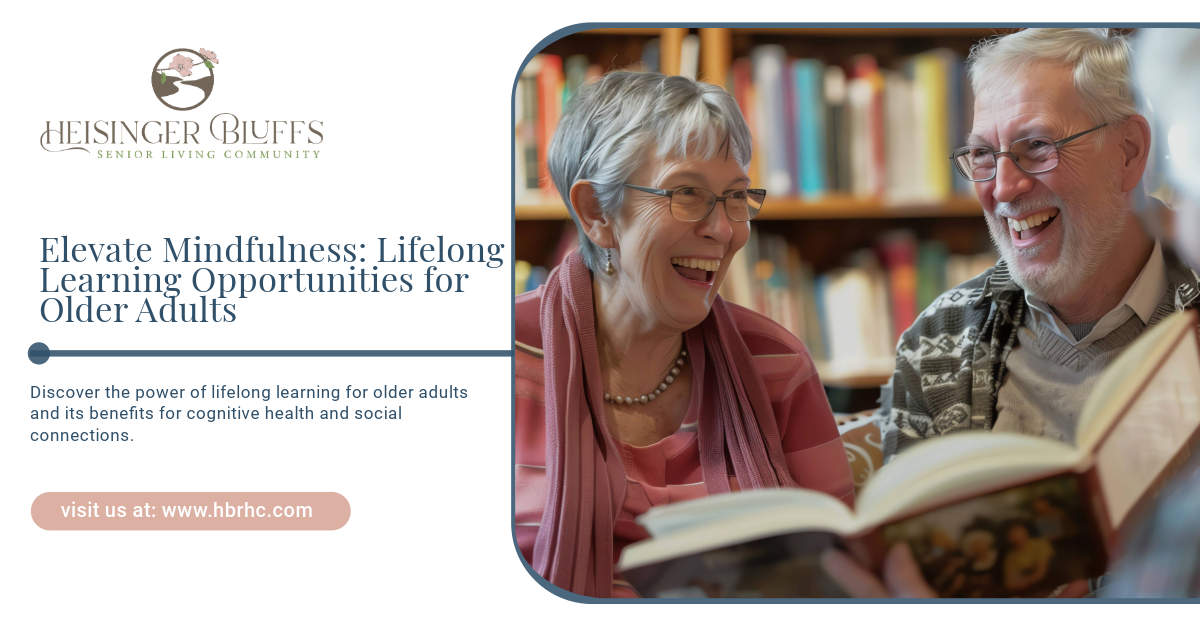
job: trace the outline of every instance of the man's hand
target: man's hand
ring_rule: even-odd
[[[831,549],[822,554],[821,563],[827,574],[854,598],[934,598],[938,596],[925,580],[909,546],[904,542],[891,547],[884,560],[882,582],[872,573],[864,568],[850,556],[840,551]]]

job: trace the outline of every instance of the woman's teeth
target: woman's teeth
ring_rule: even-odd
[[[1044,212],[1027,217],[1019,221],[1012,219],[1008,219],[1008,224],[1014,231],[1021,232],[1039,226],[1045,222],[1058,215],[1059,212],[1057,208],[1053,208]]]
[[[698,282],[711,284],[720,265],[720,259],[705,259],[681,257],[673,257],[671,262],[676,273],[687,279]]]
[[[707,271],[714,272],[719,269],[720,263],[719,259],[705,259],[678,257],[675,257],[670,259],[673,265],[685,268],[696,268]]]

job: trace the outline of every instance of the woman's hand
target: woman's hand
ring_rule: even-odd
[[[890,549],[884,559],[882,581],[847,554],[831,548],[821,555],[821,564],[828,575],[853,597],[862,598],[937,598],[937,594],[926,581],[908,545],[901,542]]]

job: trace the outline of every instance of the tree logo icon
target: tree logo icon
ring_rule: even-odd
[[[211,94],[214,84],[214,65],[219,63],[215,52],[200,48],[198,52],[188,49],[177,49],[169,51],[161,56],[155,64],[152,74],[152,86],[156,97],[164,105],[174,110],[183,111],[195,109],[204,103]]]

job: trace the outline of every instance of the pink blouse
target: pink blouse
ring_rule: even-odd
[[[769,394],[789,471],[800,487],[825,492],[853,506],[854,485],[838,429],[810,355],[801,342],[771,319],[730,303],[735,322],[754,359],[754,365]],[[542,293],[540,289],[516,297],[516,490],[515,536],[523,557],[530,563],[545,503],[545,441],[543,369],[539,312]],[[679,431],[659,442],[645,447],[616,443],[627,475],[627,493],[614,529],[614,565],[624,547],[649,536],[634,520],[650,508],[701,497],[707,494],[702,478],[696,428],[701,390],[694,388],[688,412]],[[613,597],[636,597],[636,593],[617,576],[613,589]],[[737,490],[737,480],[729,470],[731,488]]]

